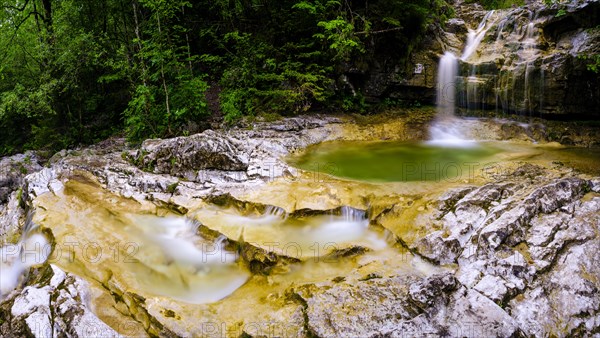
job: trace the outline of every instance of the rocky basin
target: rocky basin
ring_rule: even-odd
[[[478,174],[446,182],[364,182],[335,177],[325,170],[306,171],[291,167],[286,158],[315,144],[331,141],[425,140],[432,111],[424,110],[370,119],[312,115],[265,123],[256,122],[237,129],[208,131],[187,137],[147,141],[134,148],[118,138],[94,146],[57,153],[48,160],[32,153],[2,159],[0,226],[3,263],[22,257],[15,251],[23,233],[35,232],[48,238],[52,255],[26,269],[13,290],[3,278],[0,302],[0,332],[1,336],[138,337],[296,336],[415,337],[600,336],[600,178],[595,170],[587,171],[570,162],[547,155],[560,148],[558,137],[586,146],[598,144],[594,131],[541,121],[529,125],[493,119],[472,120],[472,137],[481,140],[509,140],[521,152],[504,154]],[[208,271],[172,272],[175,256],[154,258],[153,252],[137,246],[136,238],[155,238],[134,226],[140,218],[185,220],[185,236],[197,238],[198,254],[207,253],[202,243],[218,243],[219,252],[232,255],[234,259]],[[189,299],[192,280],[176,279],[205,273],[226,283],[242,282],[221,297]],[[333,232],[338,240],[326,239],[332,233],[312,224],[324,217],[336,221],[329,225],[351,224],[352,232]],[[316,247],[304,246],[299,237],[317,236]],[[259,225],[235,228],[236,222]],[[299,244],[292,252],[286,244]]]

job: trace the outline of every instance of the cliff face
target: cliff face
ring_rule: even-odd
[[[457,105],[467,109],[490,109],[502,113],[517,113],[548,117],[573,119],[590,118],[596,119],[600,117],[600,76],[586,68],[589,61],[583,57],[600,53],[600,1],[582,0],[559,6],[555,4],[550,6],[534,1],[523,7],[489,12],[474,4],[455,3],[456,17],[445,24],[444,28],[432,27],[420,47],[412,56],[410,64],[406,66],[393,65],[390,61],[375,61],[365,85],[365,93],[368,97],[379,98],[388,97],[411,101],[416,100],[427,103],[434,103],[438,59],[446,51],[451,51],[459,57],[460,67],[459,77],[453,85],[457,90]],[[470,34],[477,35],[481,39],[470,56],[464,52]]]

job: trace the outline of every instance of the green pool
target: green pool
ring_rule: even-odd
[[[307,148],[304,152],[288,159],[290,164],[301,169],[350,179],[385,182],[455,180],[461,180],[473,174],[492,159],[493,155],[499,153],[502,149],[486,144],[475,144],[470,147],[445,147],[416,142],[327,142]]]

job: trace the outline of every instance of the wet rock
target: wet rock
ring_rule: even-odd
[[[243,242],[239,242],[240,250],[240,257],[250,271],[255,274],[267,275],[276,272],[285,271],[290,264],[300,263],[302,261],[295,257],[286,256]]]
[[[323,258],[324,261],[331,262],[335,262],[340,259],[351,257],[359,256],[364,254],[370,251],[370,249],[365,247],[359,246],[353,246],[345,248],[339,249],[337,248],[326,254]]]

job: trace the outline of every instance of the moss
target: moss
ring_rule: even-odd
[[[281,120],[283,118],[280,114],[274,113],[260,113],[257,118],[257,120],[264,122],[273,122]]]
[[[169,309],[165,309],[162,313],[165,317],[170,318],[180,319],[180,315],[179,317],[174,311]]]
[[[26,209],[26,205],[24,200],[23,199],[23,189],[21,188],[19,188],[17,192],[17,196],[16,197],[19,205],[22,209]]]
[[[172,194],[174,194],[177,190],[178,184],[179,186],[179,181],[173,183],[168,185],[167,188],[167,193]]]
[[[26,175],[28,172],[27,168],[21,163],[18,164],[20,173]]]

